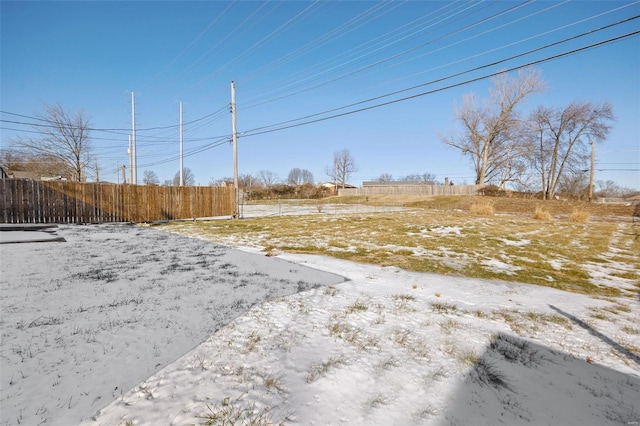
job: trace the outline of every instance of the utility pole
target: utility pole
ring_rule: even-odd
[[[132,103],[132,149],[131,147],[132,153],[132,174],[131,183],[137,186],[137,164],[136,141],[136,137],[135,114],[135,105],[134,92],[131,93]]]
[[[99,172],[97,158],[95,161],[96,178],[96,183],[98,183],[100,182],[99,177]]]
[[[182,103],[180,100],[179,105],[180,112],[179,131],[180,132],[179,155],[180,160],[179,163],[179,186],[184,186],[183,165],[183,114]]]
[[[122,166],[122,172],[123,182],[124,184],[128,183],[126,181],[126,167],[124,163]]]
[[[237,133],[236,112],[236,108],[235,85],[233,81],[231,83],[231,102],[232,124],[232,137],[233,151],[234,173],[235,202],[235,207],[234,218],[239,219],[239,191],[238,170],[237,147]]]
[[[128,150],[129,164],[129,183],[133,183],[133,166],[132,168],[133,159],[132,154],[133,156],[132,149],[132,136],[130,135],[128,136],[129,140]]]
[[[593,201],[593,192],[594,178],[595,156],[595,140],[592,140],[591,143],[591,165],[590,170],[589,191],[588,200],[591,204]]]

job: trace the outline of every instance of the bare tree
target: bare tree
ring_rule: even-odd
[[[254,178],[249,174],[238,174],[238,181],[240,188],[249,188],[253,185],[255,185],[259,183],[256,178]],[[211,186],[222,186],[233,185],[234,177],[223,177],[218,179],[211,178],[209,184]]]
[[[588,175],[580,171],[573,173],[565,173],[560,180],[558,187],[558,192],[572,199],[579,200],[583,200],[587,198],[589,182]]]
[[[391,182],[394,180],[392,174],[387,173],[383,173],[378,177],[377,181],[380,182]]]
[[[600,180],[596,181],[596,183],[598,190],[596,194],[598,197],[611,198],[621,197],[624,190],[618,184],[611,180],[604,181]]]
[[[587,102],[574,102],[562,110],[554,108],[539,107],[531,113],[530,124],[531,128],[530,135],[531,140],[530,144],[536,148],[531,150],[530,159],[532,165],[540,179],[544,198],[549,199],[554,198],[563,175],[573,173],[584,173],[590,152],[588,148],[591,141],[600,142],[605,140],[610,131],[611,127],[608,122],[614,120],[612,106],[607,103],[597,106]]]
[[[521,125],[516,107],[528,96],[534,93],[541,92],[545,86],[541,78],[541,72],[534,68],[527,68],[519,71],[516,77],[512,77],[505,73],[500,74],[492,79],[493,85],[490,89],[490,96],[484,106],[480,106],[475,94],[471,93],[465,96],[460,107],[455,107],[455,114],[457,121],[461,124],[463,133],[459,135],[441,137],[442,141],[448,145],[461,150],[462,154],[471,157],[476,173],[476,184],[482,184],[487,183],[501,176],[504,177],[510,175],[502,170],[505,166],[512,167],[508,162],[516,157],[507,153],[511,144],[517,143],[517,136]]]
[[[35,114],[39,122],[32,126],[42,136],[38,138],[20,136],[11,142],[19,149],[33,156],[53,158],[66,165],[66,172],[65,177],[73,181],[86,181],[85,173],[90,164],[91,158],[90,154],[91,150],[89,134],[90,125],[89,118],[79,111],[74,115],[69,114],[59,103],[55,105],[45,105],[43,113]]]
[[[194,186],[195,184],[195,176],[191,170],[190,168],[183,168],[183,182],[184,186]],[[178,171],[171,182],[172,186],[179,186],[180,184],[180,172]]]
[[[410,174],[401,179],[405,181],[416,182],[435,183],[436,181],[436,174],[426,173],[418,174],[420,173],[416,173],[414,174]]]
[[[354,157],[351,154],[348,149],[342,149],[344,150],[334,152],[333,164],[331,167],[327,167],[326,172],[328,176],[334,180],[338,186],[344,188],[350,175],[355,172],[357,168]]]
[[[287,183],[290,185],[302,185],[308,183],[313,183],[313,174],[307,169],[294,168],[290,170],[287,179]]]
[[[277,174],[271,171],[264,170],[260,170],[258,173],[257,177],[260,182],[266,187],[270,187],[276,184],[279,180]]]
[[[149,170],[145,170],[144,172],[143,183],[146,185],[159,185],[159,179],[157,175],[154,171]]]

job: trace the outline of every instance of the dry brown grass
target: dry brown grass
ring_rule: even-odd
[[[551,214],[547,208],[543,206],[537,205],[534,211],[534,213],[533,218],[537,220],[549,221],[553,218]]]
[[[491,200],[476,199],[471,205],[470,208],[470,213],[480,216],[493,216],[495,213],[494,202]]]
[[[589,212],[582,208],[574,208],[569,218],[571,222],[585,223],[589,221],[590,216]]]
[[[614,247],[626,256],[623,262],[633,268],[640,268],[640,240],[635,239],[632,222],[626,221],[598,220],[598,215],[588,210],[592,214],[588,232],[583,225],[567,220],[570,212],[558,209],[559,204],[537,203],[565,219],[546,222],[530,219],[536,204],[528,204],[527,214],[519,215],[506,214],[497,207],[495,216],[487,217],[472,215],[462,209],[440,210],[424,208],[393,212],[365,213],[337,215],[331,214],[250,218],[239,221],[179,222],[165,225],[168,230],[207,239],[232,246],[245,245],[283,252],[327,255],[341,259],[384,266],[393,266],[413,271],[462,275],[479,278],[508,280],[548,286],[564,290],[604,296],[617,295],[622,291],[615,286],[593,284],[590,279],[594,259],[600,259]],[[498,252],[500,261],[506,265],[506,270],[487,267],[486,260],[496,259]],[[564,259],[559,270],[549,259]],[[626,232],[614,238],[622,225]],[[633,293],[640,291],[640,283]]]

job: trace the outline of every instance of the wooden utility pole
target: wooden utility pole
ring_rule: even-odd
[[[231,83],[231,103],[232,125],[232,133],[233,155],[234,178],[235,198],[235,207],[234,218],[239,219],[239,192],[238,169],[237,146],[237,133],[236,112],[236,108],[235,85],[233,81]]]
[[[590,203],[593,202],[593,192],[594,178],[595,156],[595,140],[591,140],[591,149],[592,147],[591,156],[590,178],[589,180],[589,191],[588,200]]]
[[[179,186],[184,186],[183,165],[183,123],[182,102],[179,102],[180,113],[179,126],[180,137],[179,156],[180,159],[179,164]]]

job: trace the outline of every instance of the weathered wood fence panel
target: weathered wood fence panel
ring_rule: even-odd
[[[235,189],[226,187],[172,187],[63,182],[51,182],[20,179],[1,179],[0,184],[0,223],[97,223],[130,221],[136,222],[234,215],[235,210]]]

